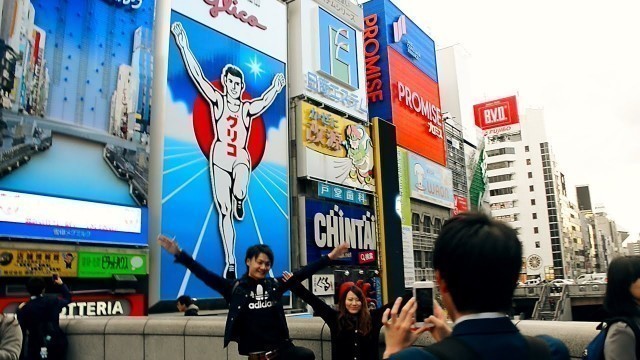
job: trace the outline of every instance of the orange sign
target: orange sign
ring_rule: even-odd
[[[408,59],[389,47],[388,53],[390,73],[392,108],[392,118],[397,130],[397,141],[398,145],[437,163],[441,165],[446,165],[445,139],[444,126],[441,112],[438,84],[416,67]]]

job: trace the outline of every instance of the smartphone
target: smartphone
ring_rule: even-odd
[[[417,305],[416,318],[416,322],[415,326],[420,327],[424,326],[423,320],[434,314],[434,288],[435,284],[431,281],[420,281],[413,284],[413,295],[416,300]]]

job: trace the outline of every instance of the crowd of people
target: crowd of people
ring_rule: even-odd
[[[434,304],[434,314],[425,319],[416,319],[417,299],[407,296],[373,310],[369,310],[364,292],[358,284],[346,283],[339,288],[337,308],[332,307],[305,288],[302,282],[347,252],[349,244],[343,243],[321,258],[293,273],[285,272],[278,279],[268,276],[274,261],[274,254],[267,245],[254,245],[247,250],[245,258],[246,274],[238,279],[229,279],[208,270],[180,248],[177,242],[161,234],[157,243],[205,284],[222,295],[229,308],[224,333],[224,348],[232,341],[237,342],[239,353],[251,360],[316,359],[312,350],[294,344],[290,338],[282,300],[283,294],[290,290],[310,305],[327,324],[331,332],[332,359],[379,359],[378,344],[380,333],[384,329],[385,348],[382,358],[395,360],[414,359],[569,359],[569,350],[560,340],[545,335],[532,337],[522,335],[507,315],[512,305],[512,296],[520,275],[522,256],[522,247],[515,231],[507,225],[481,214],[465,213],[446,221],[435,243],[433,258],[436,284],[453,327],[448,324],[445,313],[438,303]],[[65,359],[67,341],[59,326],[59,311],[72,301],[69,290],[60,277],[54,276],[53,281],[62,296],[49,297],[44,295],[45,281],[41,278],[31,278],[26,286],[31,298],[19,306],[16,317],[4,313],[0,318],[0,360]],[[608,360],[630,360],[639,358],[638,339],[640,320],[640,256],[614,258],[608,269],[608,283],[604,306],[610,318],[606,321],[603,352],[601,358]],[[191,297],[184,295],[177,299],[176,307],[187,316],[197,316],[199,310]],[[430,333],[436,343],[425,347],[411,346],[425,332]],[[491,278],[492,282],[470,282],[467,277],[471,274]],[[417,327],[416,320],[425,322]]]

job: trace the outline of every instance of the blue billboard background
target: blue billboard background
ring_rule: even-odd
[[[175,236],[181,247],[214,273],[222,275],[225,265],[225,255],[219,229],[219,215],[213,200],[208,161],[196,142],[165,132],[164,165],[162,200],[162,232],[170,236]],[[276,98],[274,102],[262,115],[267,135],[267,148],[264,159],[253,171],[249,182],[247,198],[244,205],[245,215],[242,221],[234,220],[236,235],[235,251],[237,262],[237,277],[242,276],[246,271],[244,257],[247,247],[260,243],[268,244],[273,250],[275,257],[272,274],[279,277],[284,270],[289,270],[289,194],[288,157],[286,150],[275,154],[268,143],[278,141],[273,134],[281,134],[285,143],[288,139],[286,123],[287,109],[286,95],[284,89]],[[246,92],[253,95],[262,93],[269,87],[275,75],[279,73],[287,74],[285,64],[227,36],[190,19],[174,11],[171,16],[171,23],[180,22],[185,30],[192,51],[206,77],[211,81],[219,80],[224,65],[235,64],[245,73]],[[161,260],[161,300],[173,300],[182,293],[201,298],[221,298],[220,294],[212,290],[173,261],[173,256],[163,252]],[[172,103],[185,107],[191,116],[198,93],[186,70],[175,41],[170,38],[167,84]],[[165,122],[178,121],[167,113]],[[255,64],[260,64],[259,71],[255,68]],[[182,121],[191,122],[190,118]]]
[[[307,262],[309,263],[317,260],[323,255],[329,254],[335,246],[320,247],[316,244],[315,237],[315,215],[319,213],[329,217],[333,211],[336,220],[340,212],[341,218],[358,220],[367,219],[371,219],[371,216],[375,216],[373,209],[352,206],[306,198],[305,203],[306,239],[307,249]],[[360,248],[351,246],[349,252],[351,257],[338,260],[344,265],[365,266],[377,266],[377,232],[373,232],[373,249]],[[374,221],[369,223],[377,230],[377,223]],[[360,260],[360,256],[367,256],[365,261]],[[342,227],[338,232],[342,231]],[[366,213],[369,213],[369,218]],[[337,228],[338,225],[334,223]]]

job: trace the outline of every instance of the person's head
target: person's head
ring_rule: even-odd
[[[257,245],[254,245],[248,248],[246,253],[245,260],[248,276],[257,280],[264,279],[269,272],[274,263],[274,257],[273,252],[269,246],[261,244]]]
[[[45,281],[41,278],[37,277],[33,277],[28,280],[27,285],[27,290],[31,296],[38,296],[43,294],[45,289]]]
[[[233,99],[241,99],[242,94],[244,90],[245,85],[244,80],[244,76],[241,70],[237,67],[229,64],[225,66],[222,72],[222,80],[225,91],[228,96]]]
[[[66,253],[64,257],[64,259],[65,263],[69,264],[69,263],[73,262],[74,258],[73,254],[71,253]]]
[[[366,335],[371,329],[371,318],[365,296],[361,289],[352,282],[346,282],[341,285],[339,292],[338,312],[339,311],[340,326],[349,328],[356,327],[358,331],[359,331]],[[355,319],[356,323],[354,325],[351,319]]]
[[[193,300],[190,296],[186,295],[183,295],[177,298],[177,309],[181,312],[185,312],[189,306],[193,304]]]
[[[436,277],[445,306],[449,309],[453,304],[452,315],[486,312],[506,312],[511,308],[513,295],[522,265],[522,247],[515,230],[504,223],[493,220],[486,215],[478,213],[463,213],[448,220],[444,225],[435,243],[433,259]]]
[[[609,265],[607,275],[607,287],[604,304],[605,310],[613,316],[640,316],[640,311],[638,307],[640,303],[640,256],[624,256],[613,259]]]

